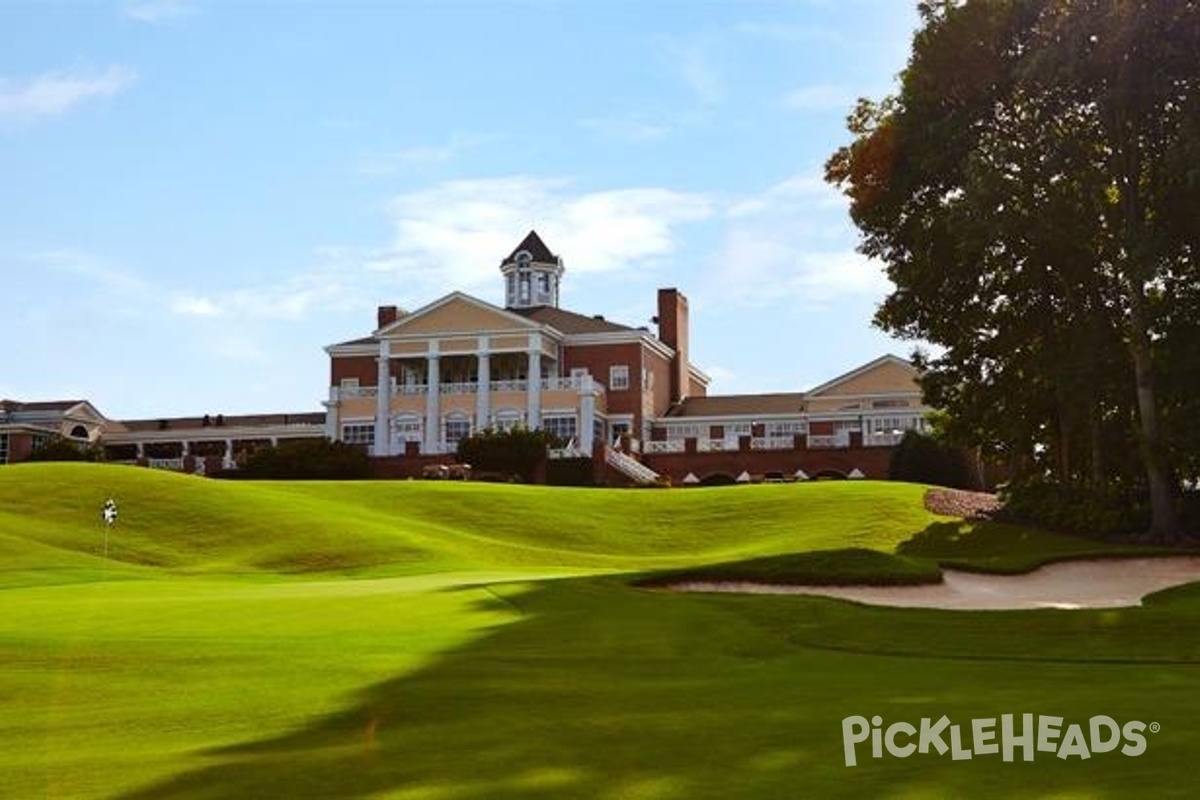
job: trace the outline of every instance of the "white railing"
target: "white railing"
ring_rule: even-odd
[[[427,384],[399,384],[394,389],[395,394],[402,395],[420,395],[427,394],[428,390]]]
[[[577,377],[553,377],[551,378],[543,378],[540,383],[542,390],[578,390],[581,386],[581,379]]]
[[[751,439],[751,450],[770,451],[792,450],[795,446],[795,440],[793,436],[776,436],[772,437],[755,437]]]
[[[608,464],[635,482],[642,485],[655,484],[660,476],[650,468],[619,451],[606,447],[605,459]]]
[[[182,471],[184,462],[182,458],[148,458],[148,466],[151,468],[169,470]]]
[[[476,382],[449,382],[439,384],[439,390],[440,394],[461,394],[478,393],[479,384]]]
[[[807,439],[807,445],[808,449],[844,449],[850,446],[849,432],[842,431],[831,435],[810,435]]]
[[[710,452],[733,451],[738,449],[738,442],[725,439],[714,439],[702,438],[697,440],[697,452]]]
[[[898,445],[903,437],[903,433],[897,433],[880,431],[864,436],[863,442],[864,446],[871,447],[889,447]]]
[[[520,379],[518,380],[502,380],[490,382],[490,390],[494,392],[523,392],[527,390],[528,384],[527,380]]]
[[[377,396],[377,387],[371,386],[359,386],[355,387],[338,387],[338,398],[373,398]]]
[[[648,454],[658,454],[681,453],[685,452],[685,444],[684,440],[663,440],[659,441],[645,441],[644,452]]]

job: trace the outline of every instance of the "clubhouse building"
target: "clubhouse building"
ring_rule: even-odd
[[[232,467],[256,447],[292,438],[321,437],[361,445],[371,453],[379,475],[414,476],[432,463],[451,461],[459,440],[482,429],[543,428],[568,443],[553,458],[593,458],[596,480],[612,483],[652,483],[665,476],[677,483],[818,477],[886,477],[888,454],[905,430],[923,428],[925,413],[912,364],[887,354],[806,392],[724,396],[708,394],[709,377],[690,360],[688,301],[676,288],[658,289],[654,331],[564,309],[559,302],[564,264],[533,231],[499,265],[506,300],[503,308],[455,291],[409,313],[393,305],[380,306],[372,333],[327,347],[331,377],[324,413],[109,421],[87,402],[23,403],[4,401],[0,411],[0,463],[22,460],[40,442],[53,435],[103,447],[109,459],[193,472]]]

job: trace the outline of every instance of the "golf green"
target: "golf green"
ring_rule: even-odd
[[[637,585],[651,574],[703,568],[737,574],[813,568],[889,583],[891,568],[926,577],[941,565],[1011,571],[1074,555],[1139,551],[1013,526],[965,523],[926,512],[922,486],[869,482],[631,491],[405,482],[321,483],[220,482],[131,468],[88,465],[31,465],[0,468],[0,796],[18,798],[390,798],[1191,797],[1190,755],[1200,703],[1200,587],[1187,586],[1154,595],[1140,608],[1088,611],[962,612],[873,608],[823,598],[673,594]],[[857,764],[847,767],[843,720],[877,717],[881,741],[893,724],[948,719],[961,733],[958,752],[873,756],[870,738],[853,746]],[[1040,724],[1063,718],[1049,750],[1017,747],[1014,761],[975,745],[973,723],[1000,735],[1003,714]],[[1091,719],[1104,716],[1120,725],[1144,722],[1145,751],[1131,756],[1092,739]],[[108,496],[120,504],[120,520],[105,536],[99,510]],[[1065,747],[1074,724],[1083,733],[1086,755]],[[863,550],[899,558],[862,559]]]

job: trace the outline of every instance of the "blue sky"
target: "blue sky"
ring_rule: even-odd
[[[134,0],[110,3],[0,4],[0,397],[28,400],[86,397],[111,418],[320,409],[329,381],[324,345],[369,334],[379,303],[415,309],[456,288],[502,304],[498,265],[532,226],[565,261],[563,306],[634,325],[649,324],[657,286],[676,286],[691,299],[692,360],[713,376],[713,393],[802,390],[887,352],[906,355],[912,347],[870,328],[870,315],[889,287],[881,268],[853,252],[856,238],[841,198],[821,182],[822,163],[847,138],[843,121],[855,98],[890,93],[907,56],[917,13],[909,0],[794,0],[790,2],[531,2],[215,3]]]

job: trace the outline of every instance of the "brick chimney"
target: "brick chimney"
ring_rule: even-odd
[[[377,318],[378,322],[377,329],[381,329],[394,322],[399,318],[399,308],[394,305],[378,306],[378,314]]]
[[[658,338],[675,351],[671,366],[670,381],[670,400],[672,404],[678,403],[688,394],[689,384],[688,336],[688,302],[685,296],[674,288],[660,288],[657,295],[658,315]]]

